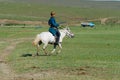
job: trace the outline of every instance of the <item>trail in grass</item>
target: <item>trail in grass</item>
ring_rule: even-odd
[[[0,73],[1,71],[0,79],[3,80],[15,80],[13,79],[15,75],[14,72],[15,71],[12,71],[8,65],[7,61],[5,61],[6,56],[10,54],[10,52],[11,54],[14,49],[15,49],[16,45],[18,42],[13,42],[4,49],[3,50],[1,53],[0,60]]]
[[[1,53],[0,58],[0,80],[16,80],[17,75],[16,75],[12,69],[11,70],[10,66],[6,60],[6,58],[9,54],[13,53],[12,52],[15,48],[17,44],[22,42],[23,41],[27,39],[20,39],[18,40],[9,40],[10,45],[9,45],[4,49],[0,52]]]

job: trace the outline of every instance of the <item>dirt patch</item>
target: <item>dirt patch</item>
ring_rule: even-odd
[[[68,19],[73,20],[68,22],[67,23],[67,24],[72,25],[76,25],[80,26],[80,23],[83,22],[100,22],[101,24],[112,23],[114,22],[115,23],[119,24],[120,22],[119,18],[115,17],[99,18],[95,19],[79,18],[80,17],[76,18],[78,17],[75,18],[71,17]],[[46,21],[24,21],[16,20],[4,19],[0,19],[0,24],[1,26],[8,25],[25,25],[23,26],[27,25],[44,25],[47,26],[45,25],[49,26],[48,25]],[[67,16],[66,18],[68,18]],[[66,21],[65,23],[66,25]],[[23,27],[23,28],[24,28],[25,27]]]
[[[14,20],[4,19],[0,19],[0,24],[1,26],[8,25],[44,25],[42,24],[46,25],[47,23],[48,22],[35,21],[26,21]]]
[[[96,74],[101,75],[104,70],[103,68],[92,67],[88,66],[84,66],[76,68],[70,68],[56,69],[41,70],[38,68],[40,67],[36,67],[34,66],[30,68],[33,69],[37,69],[40,71],[38,73],[33,72],[32,74],[32,72],[30,73],[21,74],[15,77],[15,80],[70,80],[68,79],[72,77],[71,76],[79,77],[82,76],[87,76],[96,77]],[[102,80],[102,78],[97,78],[99,79],[95,79],[98,80]],[[100,74],[98,74],[99,71]]]

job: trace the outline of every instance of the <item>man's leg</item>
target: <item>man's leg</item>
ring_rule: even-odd
[[[56,45],[58,45],[60,37],[60,32],[58,30],[56,33],[56,38],[55,36],[56,42],[55,40]]]
[[[58,45],[58,42],[59,40],[57,36],[55,36],[55,43],[53,44]]]

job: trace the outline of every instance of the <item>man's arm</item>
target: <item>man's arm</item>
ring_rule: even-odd
[[[57,24],[54,18],[51,20],[52,25],[57,28],[59,26],[58,22]]]

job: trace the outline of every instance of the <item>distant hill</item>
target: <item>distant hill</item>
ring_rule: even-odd
[[[57,14],[56,19],[57,17],[58,22],[68,22],[72,24],[77,23],[79,23],[83,21],[93,21],[97,23],[101,21],[106,22],[120,23],[119,20],[120,22],[120,2],[114,1],[94,1],[76,0],[0,0],[0,15],[1,23],[3,23],[2,19],[4,19],[9,23],[13,22],[16,23],[25,23],[23,22],[20,21],[39,21],[42,23],[47,23],[48,19],[49,19],[50,15],[49,15],[52,10],[54,10]],[[13,20],[21,20],[19,21],[15,21]],[[12,21],[10,21],[11,19]],[[28,22],[27,23],[28,25]]]

